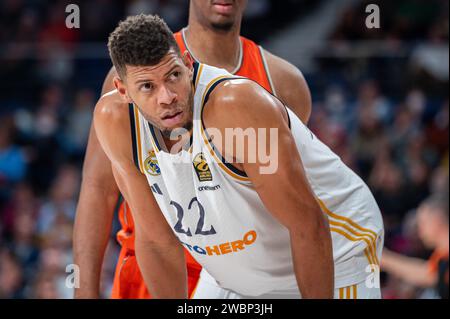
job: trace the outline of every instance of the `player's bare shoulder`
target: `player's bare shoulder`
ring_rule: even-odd
[[[224,81],[213,91],[209,98],[207,106],[204,111],[204,115],[205,124],[212,122],[215,124],[226,122],[228,124],[235,123],[237,127],[242,127],[251,126],[266,117],[272,117],[276,114],[281,115],[286,114],[283,105],[273,96],[257,83],[251,80],[242,78],[236,78]]]
[[[94,114],[94,120],[95,124],[104,122],[110,124],[123,122],[128,119],[129,105],[120,95],[117,90],[113,90],[101,96],[97,103],[95,107]]]
[[[293,79],[298,81],[304,78],[302,73],[296,66],[280,57],[279,57],[264,49],[263,48],[263,53],[268,65],[270,73],[274,81],[275,80],[281,78],[279,77],[283,77],[286,79],[293,80]]]
[[[129,114],[129,103],[119,94],[117,90],[114,90],[103,95],[97,103],[94,112],[94,126],[100,143],[108,157],[113,163],[118,161],[122,162],[132,157],[130,142],[130,134],[131,130]]]

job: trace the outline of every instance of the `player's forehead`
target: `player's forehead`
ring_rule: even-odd
[[[154,65],[126,65],[127,69],[127,76],[131,79],[136,79],[144,77],[152,77],[156,78],[164,75],[172,69],[178,66],[180,67],[183,65],[181,59],[179,55],[175,50],[171,49],[161,60],[158,64]]]

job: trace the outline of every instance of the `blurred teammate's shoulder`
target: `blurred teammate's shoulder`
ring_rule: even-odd
[[[302,72],[296,66],[284,59],[270,52],[263,48],[262,51],[266,60],[272,76],[275,78],[282,76],[285,80],[289,80],[291,78],[297,79],[299,78],[303,78]]]

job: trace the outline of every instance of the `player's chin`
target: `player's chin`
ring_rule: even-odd
[[[234,23],[234,19],[232,15],[230,16],[220,15],[216,15],[212,22],[211,20],[211,25],[216,29],[226,31],[230,30],[233,27]]]
[[[189,133],[192,127],[192,122],[187,121],[185,122],[181,122],[175,126],[165,127],[164,128],[163,132],[165,136],[170,138],[177,139],[182,135]]]

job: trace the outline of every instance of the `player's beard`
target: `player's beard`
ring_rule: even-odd
[[[229,20],[231,21],[221,22],[222,23],[216,22],[211,22],[211,26],[213,30],[223,32],[230,32],[233,28],[235,23],[233,22],[235,21]]]
[[[193,127],[193,121],[191,120],[188,120],[182,127],[171,129],[165,129],[161,130],[161,134],[164,135],[162,136],[168,139],[171,139],[179,137],[187,132],[191,131]],[[191,115],[191,119],[192,119],[192,113]]]
[[[191,93],[188,99],[187,106],[183,107],[183,110],[186,110],[189,114],[187,121],[181,126],[176,128],[170,129],[164,128],[159,125],[154,121],[150,115],[149,115],[139,107],[138,108],[143,117],[153,126],[159,129],[164,138],[168,138],[167,139],[180,137],[184,133],[191,131],[193,127],[193,93]],[[137,105],[136,103],[133,104]]]
[[[187,132],[191,131],[193,127],[193,94],[190,94],[187,104],[187,107],[183,108],[186,109],[189,115],[187,121],[182,126],[172,129],[161,129],[162,136],[168,139],[172,139],[170,138],[176,139]]]

